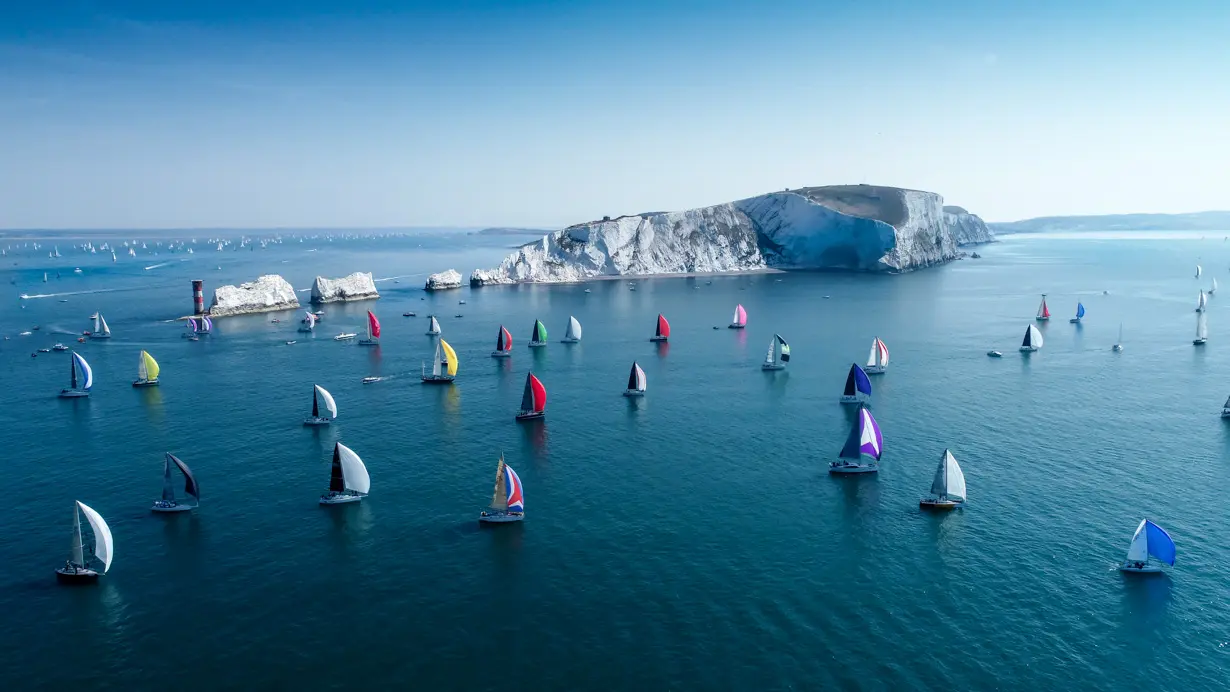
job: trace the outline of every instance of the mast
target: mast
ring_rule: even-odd
[[[70,554],[70,560],[74,566],[84,567],[85,562],[80,520],[80,512],[76,503],[74,503],[74,516],[73,533]]]

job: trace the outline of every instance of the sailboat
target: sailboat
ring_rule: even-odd
[[[632,366],[624,396],[627,397],[639,397],[644,396],[646,389],[646,376],[643,370],[635,360]]]
[[[381,330],[381,325],[372,311],[368,311],[367,314],[368,319],[367,324],[367,338],[359,340],[358,344],[365,345],[379,345],[379,341]]]
[[[741,304],[737,304],[734,313],[731,324],[727,328],[734,329],[743,329],[746,327],[747,319],[747,315],[745,309]]]
[[[90,334],[90,339],[107,339],[111,338],[111,332],[104,318],[100,312],[96,312],[93,317],[93,328]]]
[[[532,348],[543,347],[547,345],[548,334],[544,324],[539,320],[535,320],[530,340],[528,346]]]
[[[199,486],[189,467],[182,461],[168,452],[164,459],[164,484],[161,499],[154,502],[151,508],[153,512],[167,513],[189,511],[199,506],[200,498]],[[172,473],[172,464],[183,474],[185,481],[184,490],[187,495],[193,498],[195,504],[181,504],[176,501]]]
[[[889,362],[889,352],[884,342],[877,337],[873,340],[865,369],[866,374],[881,374],[885,373]]]
[[[312,412],[311,416],[305,419],[303,424],[306,426],[314,426],[329,425],[332,419],[337,418],[337,409],[335,401],[329,392],[319,385],[314,385]],[[320,415],[320,407],[322,403],[330,416],[326,417]]]
[[[1221,415],[1222,418],[1230,418],[1230,398],[1229,396],[1225,403],[1224,403]]]
[[[1036,317],[1036,321],[1048,321],[1050,317],[1050,313],[1045,300],[1047,294],[1042,294],[1042,298]]]
[[[83,357],[74,351],[71,355],[70,364],[70,388],[60,390],[59,398],[67,398],[88,397],[93,383],[92,369]],[[77,375],[80,370],[80,381]]]
[[[429,328],[426,334],[431,335],[439,335],[441,331],[440,325],[436,317],[433,315],[429,317]]]
[[[860,404],[848,438],[839,455],[838,461],[830,463],[829,472],[833,474],[849,474],[878,472],[878,463],[882,454],[882,435],[878,425],[864,404]],[[863,458],[870,457],[869,461]]]
[[[1200,313],[1197,317],[1197,325],[1196,336],[1192,343],[1197,346],[1205,345],[1207,341],[1207,336],[1208,332],[1207,327],[1207,318],[1205,313]]]
[[[783,370],[790,358],[790,346],[779,334],[775,334],[771,341],[766,355],[766,359],[762,365],[762,370],[770,371],[773,370]]]
[[[45,271],[43,279],[44,284],[48,282],[48,275]]]
[[[302,326],[299,327],[297,331],[301,333],[313,333],[316,323],[318,319],[316,315],[310,312],[305,312],[305,316],[302,321]]]
[[[517,421],[542,418],[545,414],[546,390],[540,380],[532,372],[527,374],[523,397],[519,411],[516,417]]]
[[[1043,344],[1043,338],[1041,333],[1035,325],[1029,324],[1027,328],[1022,344],[1019,350],[1022,352],[1034,352],[1040,349]]]
[[[964,475],[957,461],[948,449],[945,449],[936,471],[930,491],[933,496],[920,500],[919,506],[923,509],[942,510],[950,510],[964,505],[966,498],[966,487]]]
[[[582,337],[582,327],[580,323],[574,316],[570,316],[565,336],[560,343],[578,343]]]
[[[142,350],[139,355],[138,368],[138,377],[133,383],[133,387],[139,387],[158,386],[160,369],[158,364],[152,356],[146,351]]]
[[[1115,352],[1119,352],[1123,351],[1122,338],[1123,331],[1122,327],[1122,323],[1120,323],[1119,328],[1119,334],[1117,342],[1113,345],[1112,350]]]
[[[1197,306],[1195,311],[1199,313],[1205,311],[1207,306],[1207,296],[1202,289],[1199,293]]]
[[[212,320],[209,315],[201,315],[199,318],[199,336],[207,336],[211,334],[213,325]]]
[[[422,365],[421,380],[425,383],[449,383],[454,381],[458,366],[458,361],[455,350],[442,338],[437,341],[433,362],[432,372],[428,374],[424,364]]]
[[[1201,265],[1197,264],[1196,267],[1195,278],[1199,279],[1202,274],[1202,269]]]
[[[523,491],[521,481],[513,469],[506,465],[502,453],[497,466],[496,480],[490,510],[481,512],[478,520],[482,523],[506,523],[524,520],[524,510]]]
[[[370,492],[370,476],[362,460],[353,450],[338,442],[333,452],[329,490],[320,497],[319,504],[328,505],[358,502]]]
[[[1081,321],[1086,312],[1082,302],[1078,302],[1076,313],[1074,318],[1070,319],[1070,323],[1077,324],[1081,323]]]
[[[670,326],[665,317],[660,313],[657,318],[655,336],[651,337],[649,341],[656,342],[667,342],[670,334]]]
[[[863,404],[870,398],[872,390],[870,381],[866,373],[858,364],[853,363],[849,372],[840,402],[844,404]]]
[[[1132,538],[1125,560],[1119,567],[1119,571],[1134,573],[1157,573],[1162,571],[1161,564],[1174,565],[1176,554],[1174,542],[1168,533],[1150,520],[1144,519],[1138,526]],[[1158,562],[1150,562],[1149,558],[1154,558]]]
[[[497,339],[496,349],[491,354],[492,357],[501,358],[511,357],[511,351],[513,340],[510,332],[501,324]]]
[[[77,500],[74,506],[73,532],[69,558],[63,567],[56,570],[57,581],[70,584],[92,583],[97,581],[100,576],[108,571],[113,559],[113,537],[105,520],[95,510]],[[101,565],[101,572],[89,567],[81,526],[81,514],[85,514],[94,536],[92,555]]]
[[[1213,277],[1211,286],[1209,290],[1207,291],[1207,295],[1212,296],[1216,292],[1218,285],[1215,277]]]

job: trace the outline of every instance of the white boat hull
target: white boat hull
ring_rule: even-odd
[[[304,420],[303,425],[306,426],[325,426],[330,425],[332,419],[320,417],[309,417]]]
[[[498,512],[488,513],[484,512],[480,514],[479,523],[510,523],[523,521],[524,517],[524,513],[516,513]]]
[[[532,341],[527,345],[531,348],[536,348],[543,347],[547,346],[547,342],[543,341]]]
[[[864,369],[865,373],[869,375],[878,374],[884,374],[886,371],[886,366],[876,366],[866,366]]]
[[[1192,343],[1197,346],[1201,346],[1206,344],[1207,339],[1195,339]]]
[[[89,396],[89,392],[80,390],[65,389],[60,392],[59,397],[62,398],[80,398]]]
[[[319,501],[319,505],[331,505],[352,503],[361,501],[363,495],[351,494],[334,494],[330,494],[322,495]]]
[[[1039,348],[1030,346],[1029,347],[1023,346],[1019,348],[1019,352],[1028,353],[1036,352]]]
[[[831,462],[829,469],[829,474],[854,474],[873,473],[878,471],[878,464],[857,464],[838,462]]]
[[[173,513],[189,511],[195,508],[195,506],[175,503],[176,504],[166,505],[156,501],[151,508],[151,511],[161,513]]]
[[[762,370],[767,371],[771,371],[784,370],[786,366],[784,364],[770,363],[762,363]]]
[[[1123,346],[1118,344],[1117,344],[1113,346],[1112,350],[1115,352],[1122,352],[1123,350]]]
[[[511,357],[511,352],[507,351],[494,351],[491,353],[491,357],[496,358],[506,358]]]
[[[1146,563],[1143,567],[1137,567],[1130,563],[1124,563],[1119,566],[1119,571],[1127,573],[1133,573],[1148,574],[1159,573],[1163,571],[1160,565]]]
[[[155,380],[135,380],[132,384],[133,387],[146,387],[159,386],[159,382],[156,378]]]
[[[642,397],[646,394],[644,391],[634,390],[626,390],[623,394],[623,396],[628,397]]]

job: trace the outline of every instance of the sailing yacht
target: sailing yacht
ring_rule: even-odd
[[[500,358],[506,358],[511,357],[511,351],[513,340],[510,332],[501,324],[497,339],[496,349],[491,353],[491,357]]]
[[[889,362],[889,353],[887,348],[883,341],[876,337],[873,341],[869,354],[867,363],[864,369],[867,374],[881,374],[885,373]]]
[[[762,364],[762,370],[768,371],[783,370],[790,359],[790,346],[779,334],[775,334],[770,343],[765,361]]]
[[[164,460],[164,483],[161,499],[155,501],[151,508],[153,512],[166,513],[189,511],[199,506],[200,498],[199,486],[189,467],[182,461],[167,451]],[[172,470],[173,465],[181,472],[185,479],[184,492],[196,502],[192,504],[182,504],[177,501],[175,495]]]
[[[1019,349],[1022,352],[1034,352],[1040,349],[1043,344],[1043,338],[1041,333],[1035,325],[1029,324],[1027,328],[1022,344]]]
[[[626,389],[623,395],[626,397],[640,397],[644,396],[646,389],[646,376],[643,370],[636,361],[633,362]]]
[[[1195,310],[1196,312],[1201,313],[1205,311],[1207,306],[1207,297],[1204,291],[1202,289],[1199,293],[1197,306]]]
[[[1125,560],[1119,567],[1119,571],[1131,573],[1157,573],[1162,571],[1161,564],[1174,565],[1176,554],[1174,542],[1166,531],[1151,521],[1144,519],[1138,526],[1132,538]],[[1154,558],[1158,562],[1149,562],[1150,558]]]
[[[1209,290],[1207,291],[1207,295],[1212,296],[1216,291],[1218,287],[1217,281],[1215,277],[1213,277],[1211,286]]]
[[[1224,403],[1221,415],[1222,418],[1230,418],[1230,398],[1229,396],[1225,403]]]
[[[319,385],[314,385],[312,412],[311,416],[305,419],[303,424],[306,426],[316,426],[329,425],[332,419],[337,418],[337,409],[335,401],[329,392]],[[322,403],[329,415],[326,417],[320,415],[320,407]]]
[[[919,504],[921,509],[946,510],[964,506],[966,498],[966,487],[964,475],[957,461],[948,449],[945,449],[936,471],[930,491],[932,496],[921,500]]]
[[[516,416],[517,421],[543,418],[545,414],[546,394],[545,388],[539,379],[532,372],[527,374],[523,397],[519,411]]]
[[[1078,302],[1076,312],[1074,318],[1070,319],[1070,323],[1075,324],[1080,324],[1085,313],[1086,312],[1082,302]]]
[[[745,309],[741,304],[737,304],[734,313],[731,324],[727,328],[734,329],[743,329],[746,327],[747,319],[747,315]]]
[[[1050,317],[1050,313],[1045,300],[1047,294],[1042,294],[1042,298],[1036,317],[1036,321],[1048,321]]]
[[[426,334],[429,335],[439,335],[441,331],[440,325],[436,317],[433,315],[429,317],[429,328]]]
[[[655,336],[651,337],[649,341],[656,342],[667,342],[670,334],[670,326],[665,317],[661,313],[657,317]]]
[[[74,506],[73,532],[69,558],[63,567],[56,569],[57,582],[71,584],[94,583],[100,576],[108,571],[113,559],[113,537],[105,520],[95,510],[77,500]],[[94,543],[91,556],[101,565],[101,572],[91,567],[87,555],[81,527],[81,513],[85,515],[94,537]]]
[[[524,520],[524,512],[523,489],[520,479],[513,469],[506,465],[502,453],[497,466],[496,480],[491,504],[488,511],[480,512],[479,522],[483,523],[507,523],[520,521]]]
[[[111,338],[111,332],[104,318],[101,313],[96,312],[93,316],[93,327],[89,336],[92,339],[107,339]]]
[[[547,345],[547,331],[544,324],[539,320],[535,320],[530,340],[528,346],[532,348],[543,347]]]
[[[565,336],[560,343],[578,343],[582,337],[582,326],[574,316],[570,316]]]
[[[866,373],[858,364],[853,363],[849,372],[840,402],[844,404],[862,404],[869,400],[872,391],[870,381]]]
[[[1123,329],[1122,328],[1122,323],[1120,323],[1119,328],[1119,335],[1117,341],[1111,349],[1115,352],[1119,352],[1123,351],[1122,338]]]
[[[146,351],[142,350],[139,355],[138,368],[138,377],[133,383],[133,387],[141,387],[158,386],[160,369],[158,364],[152,356]]]
[[[853,474],[878,472],[878,463],[882,454],[882,435],[878,425],[864,404],[860,404],[848,438],[840,453],[837,461],[830,463],[829,470],[830,474]],[[868,461],[863,459],[869,457]]]
[[[73,398],[88,397],[93,383],[92,369],[83,357],[74,351],[71,355],[70,362],[70,388],[62,389],[59,395],[60,398]],[[77,376],[80,370],[80,378]]]
[[[329,490],[321,496],[319,501],[320,505],[333,505],[360,501],[370,492],[370,476],[362,460],[353,450],[338,442],[333,452]]]
[[[1195,278],[1199,279],[1202,274],[1202,269],[1201,265],[1197,264],[1196,267]]]
[[[301,333],[313,333],[318,319],[317,316],[310,312],[305,312],[305,316],[302,321],[302,326],[299,327],[297,331]]]
[[[367,324],[367,338],[361,339],[358,343],[362,345],[379,345],[379,341],[381,330],[380,324],[373,312],[369,310],[367,314],[368,319]]]
[[[1196,336],[1192,343],[1197,346],[1205,345],[1207,341],[1207,336],[1208,332],[1207,327],[1207,315],[1203,312],[1197,315],[1197,325]]]
[[[207,336],[211,334],[213,325],[212,320],[209,315],[204,314],[199,317],[199,336]]]
[[[433,369],[429,375],[423,363],[422,367],[421,380],[425,383],[449,383],[454,381],[458,366],[458,361],[455,350],[442,338],[437,341],[433,362]]]

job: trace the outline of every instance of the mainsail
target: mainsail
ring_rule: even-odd
[[[1208,331],[1206,313],[1201,312],[1197,317],[1197,327],[1196,336],[1197,340],[1207,340]]]
[[[931,489],[933,494],[942,499],[950,499],[963,502],[966,498],[966,489],[964,476],[957,461],[950,451],[946,449],[942,456],[935,475]]]
[[[164,485],[162,499],[167,502],[175,502],[175,496],[171,471],[172,463],[184,475],[185,481],[184,492],[199,502],[200,496],[199,486],[189,467],[181,460],[168,452],[165,456],[164,465]]]
[[[1174,542],[1167,532],[1159,526],[1146,519],[1141,521],[1133,536],[1127,555],[1127,561],[1132,562],[1144,562],[1151,556],[1166,564],[1174,565],[1176,554]]]
[[[582,328],[580,323],[574,316],[570,316],[565,338],[572,340],[580,340],[582,336]]]
[[[867,366],[872,367],[883,367],[887,365],[889,361],[889,353],[885,344],[878,337],[873,340],[868,357]]]
[[[1040,330],[1035,326],[1031,324],[1027,328],[1022,344],[1023,348],[1041,348],[1043,344],[1043,339]]]
[[[631,369],[626,390],[633,391],[638,391],[642,392],[646,391],[646,376],[643,370],[636,361],[634,362]]]
[[[139,353],[138,375],[138,379],[148,381],[156,380],[159,375],[160,369],[154,358],[147,352],[143,350]]]
[[[747,315],[745,309],[741,304],[737,304],[734,313],[732,320],[732,326],[737,326],[741,327],[746,326],[747,320]]]
[[[502,324],[497,338],[496,351],[510,351],[512,347],[512,337],[510,333]]]
[[[849,372],[843,393],[846,396],[854,396],[859,393],[867,395],[871,395],[871,383],[865,371],[857,364],[857,363],[853,363]]]
[[[531,373],[528,373],[521,403],[521,410],[527,412],[535,412],[540,413],[545,410],[546,396],[545,388],[539,379]]]
[[[1050,313],[1045,300],[1045,294],[1044,294],[1041,301],[1037,314],[1037,318],[1045,319],[1050,317]]]
[[[429,333],[435,334],[439,334],[441,330],[439,323],[434,315],[430,317],[429,329]]]

